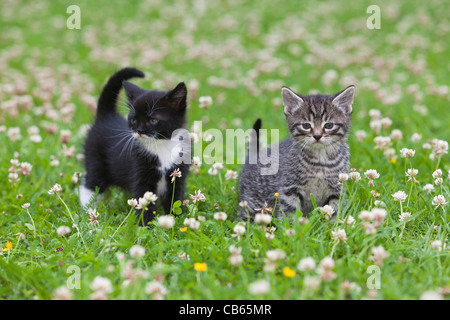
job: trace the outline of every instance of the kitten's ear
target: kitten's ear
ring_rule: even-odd
[[[179,111],[184,111],[186,108],[186,104],[187,90],[186,86],[184,82],[180,82],[176,87],[167,94],[167,97],[173,108]]]
[[[332,103],[343,110],[348,114],[352,114],[352,107],[355,91],[355,86],[351,85],[336,95],[333,100]]]
[[[284,107],[284,111],[285,115],[292,114],[301,107],[301,106],[304,102],[305,101],[294,92],[290,89],[286,87],[282,87],[281,93],[282,95],[282,99]]]
[[[136,85],[133,84],[127,81],[123,81],[122,85],[123,85],[125,91],[127,96],[130,101],[134,100],[136,98],[145,91]]]

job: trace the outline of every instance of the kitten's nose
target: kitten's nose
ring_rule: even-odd
[[[322,135],[318,134],[314,135],[313,136],[316,141],[319,141],[321,139]]]

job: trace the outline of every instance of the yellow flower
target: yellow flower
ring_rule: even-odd
[[[279,195],[278,191],[277,193],[276,193],[273,195],[277,198]]]
[[[5,252],[9,250],[12,250],[13,249],[11,241],[7,241],[6,246],[7,247],[2,250]]]
[[[396,159],[395,157],[391,159],[391,161],[394,165],[396,163],[397,157]]]
[[[291,278],[295,276],[296,272],[290,268],[289,267],[285,267],[284,269],[283,267],[283,273],[286,277]]]
[[[206,271],[207,267],[206,263],[194,263],[194,268],[198,271],[202,272]]]
[[[183,227],[179,229],[181,233],[182,232],[186,232],[187,230],[187,226]]]

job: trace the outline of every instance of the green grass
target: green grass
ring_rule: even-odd
[[[447,11],[442,1],[379,1],[382,21],[380,30],[368,30],[366,26],[368,0],[350,4],[339,1],[315,2],[279,1],[207,1],[203,5],[189,5],[184,1],[148,1],[131,5],[129,1],[77,1],[81,11],[81,30],[66,29],[66,1],[7,1],[0,4],[0,145],[1,202],[0,219],[0,247],[7,249],[8,240],[13,247],[0,257],[0,299],[52,299],[58,288],[72,284],[79,272],[79,287],[71,290],[73,299],[90,299],[94,291],[90,285],[97,276],[108,278],[112,285],[109,299],[150,299],[155,297],[145,292],[147,284],[158,278],[167,290],[165,299],[399,299],[419,299],[425,291],[445,293],[450,285],[449,249],[437,250],[430,246],[434,240],[446,243],[449,231],[448,204],[436,209],[431,200],[439,194],[450,200],[448,171],[450,166],[448,153],[430,160],[431,150],[422,147],[430,139],[450,140],[448,121],[448,70]],[[82,149],[86,126],[93,121],[93,111],[87,107],[87,99],[97,99],[104,81],[116,70],[129,64],[146,72],[146,78],[134,82],[147,89],[168,89],[185,80],[190,90],[189,129],[194,121],[203,120],[203,129],[250,128],[259,116],[265,129],[279,129],[282,139],[288,135],[281,104],[280,89],[283,84],[305,95],[312,90],[334,94],[351,83],[357,86],[350,138],[351,164],[363,177],[359,182],[347,181],[342,217],[352,216],[356,220],[352,226],[326,221],[318,208],[311,213],[306,224],[299,224],[300,212],[293,214],[293,222],[273,220],[274,239],[269,241],[261,227],[249,223],[240,240],[233,236],[239,205],[236,180],[225,180],[226,170],[240,171],[240,164],[226,164],[216,177],[208,174],[209,165],[203,163],[198,174],[191,173],[187,181],[186,199],[198,189],[204,192],[206,200],[190,207],[186,215],[178,218],[173,229],[163,229],[156,224],[139,229],[127,203],[130,195],[116,187],[108,190],[98,205],[99,225],[92,225],[80,206],[71,179],[74,172],[83,172]],[[328,255],[334,259],[334,279],[321,282],[315,290],[304,286],[308,276],[320,277],[316,271],[299,271],[296,266],[302,258],[313,257],[317,265]],[[378,192],[387,212],[387,218],[374,234],[367,235],[358,214],[364,210],[373,210],[375,203],[371,190]],[[366,286],[373,247],[381,246],[389,253],[380,269],[380,289],[372,290]],[[403,131],[402,140],[391,143],[397,159],[392,161],[375,148],[375,136],[389,136],[394,128]],[[33,165],[30,174],[13,183],[7,180],[14,156]],[[370,127],[369,109],[377,109],[392,121],[392,126],[377,133]],[[391,195],[400,189],[409,195],[401,210],[412,213],[406,223],[399,222],[400,206]],[[276,261],[272,272],[265,269],[266,251],[282,249],[286,257]],[[198,230],[179,231],[186,216],[205,217]],[[267,280],[271,291],[260,295],[252,294],[248,288],[257,280]],[[439,168],[443,171],[443,184],[429,193],[422,189],[425,184],[434,184],[433,172]],[[72,136],[66,146],[75,148],[74,156],[66,157],[60,137],[61,130],[69,130]],[[231,244],[242,249],[243,264],[234,267],[229,261]],[[419,184],[411,185],[404,176],[407,168],[417,168]],[[370,188],[363,172],[375,168],[381,175]],[[348,241],[336,243],[331,234],[337,228],[345,228]],[[213,103],[209,110],[198,108],[199,96],[212,96]],[[33,143],[27,130],[32,126],[38,127],[42,142]],[[132,258],[129,251],[136,244],[146,249],[143,257]],[[413,159],[401,158],[400,149],[405,147],[417,150]],[[61,199],[47,192],[56,182],[62,186]],[[21,138],[12,142],[7,131],[14,127],[20,128]],[[225,211],[229,217],[223,223],[212,218],[217,211]],[[59,226],[69,226],[72,230],[67,236],[57,236]],[[368,136],[358,143],[355,132],[365,130]],[[336,70],[337,78],[323,79],[328,70]],[[286,267],[296,271],[294,277],[287,277],[282,270]],[[206,272],[197,271],[193,265],[206,262]],[[19,96],[31,97],[31,105],[21,104]],[[410,141],[414,132],[423,135],[419,142]],[[131,273],[138,278],[124,286]],[[198,93],[193,91],[193,80],[199,84]],[[344,290],[347,281],[356,289]],[[425,106],[426,113],[417,112],[418,106]],[[56,132],[50,133],[49,124],[56,125]],[[72,218],[77,223],[80,234],[72,226]],[[179,252],[184,252],[189,259],[179,258]],[[60,162],[52,167],[52,156]],[[21,206],[30,203],[28,211]],[[285,230],[294,230],[289,237]],[[62,117],[66,110],[73,113]]]

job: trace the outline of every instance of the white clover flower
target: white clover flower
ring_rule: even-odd
[[[421,134],[415,133],[414,133],[411,138],[411,141],[414,142],[419,142],[421,140],[422,136]]]
[[[73,296],[73,295],[70,289],[69,289],[65,286],[61,286],[56,289],[53,295],[53,300],[72,300]]]
[[[134,245],[130,248],[129,252],[130,256],[134,258],[139,258],[145,255],[145,248],[139,245]]]
[[[233,230],[235,234],[238,238],[239,239],[241,235],[243,235],[244,234],[246,230],[244,225],[240,223],[238,223],[233,229]]]
[[[392,124],[392,120],[391,119],[386,117],[387,118],[382,118],[380,121],[381,124],[384,129],[388,129]]]
[[[363,130],[357,130],[355,134],[357,138],[358,142],[362,142],[367,136],[367,133]]]
[[[381,176],[380,175],[377,171],[376,169],[370,169],[368,170],[364,173],[365,177],[371,180],[376,179],[377,179]]]
[[[184,221],[184,225],[188,226],[190,229],[195,230],[199,229],[201,223],[194,218],[186,218]]]
[[[238,177],[238,173],[236,171],[232,170],[227,170],[226,174],[225,175],[225,179],[228,180],[233,179],[237,179]]]
[[[137,200],[133,198],[131,199],[130,199],[127,201],[128,205],[134,208],[136,208],[138,205],[138,200]]]
[[[268,281],[264,280],[259,280],[254,282],[249,285],[249,292],[254,295],[263,295],[269,292],[270,290],[270,284]]]
[[[370,121],[369,125],[372,130],[377,134],[379,134],[382,126],[381,121],[377,119],[378,120],[374,120]]]
[[[255,223],[259,225],[266,225],[270,224],[272,219],[271,215],[262,213],[256,213],[254,219]]]
[[[218,171],[212,167],[208,169],[208,174],[214,176],[218,174]]]
[[[223,169],[223,164],[221,163],[214,163],[212,166],[214,169],[219,170]]]
[[[138,203],[136,207],[134,208],[139,209],[143,209],[147,207],[149,203],[148,200],[143,197],[138,199]]]
[[[159,226],[165,229],[169,229],[174,227],[175,223],[175,220],[173,216],[171,215],[162,215],[164,216],[159,216],[157,221]]]
[[[148,283],[145,288],[145,293],[149,295],[152,295],[154,299],[158,300],[162,300],[164,297],[168,292],[168,291],[162,283],[158,281],[152,281]]]
[[[348,226],[349,226],[355,222],[355,220],[353,216],[349,215],[346,220],[344,219],[343,219],[338,222],[343,223],[345,223],[345,220]]]
[[[62,191],[62,189],[60,185],[59,184],[55,184],[48,192],[48,194],[54,194]]]
[[[438,178],[442,178],[443,174],[442,170],[440,169],[438,169],[434,171],[432,175],[432,176],[434,179]]]
[[[439,252],[442,248],[442,241],[438,240],[434,240],[431,244],[431,248],[435,250],[439,250]]]
[[[191,140],[195,145],[199,140],[198,134],[194,132],[192,132],[190,134]]]
[[[326,206],[320,207],[320,210],[324,215],[325,220],[330,220],[332,217],[334,213],[334,209],[329,205],[324,205]]]
[[[443,195],[439,195],[434,197],[432,203],[435,207],[436,210],[439,206],[446,205],[448,203]]]
[[[310,271],[314,269],[316,265],[315,260],[311,257],[304,257],[306,258],[302,258],[297,265],[298,270],[303,271]]]
[[[355,171],[356,172],[350,172],[349,174],[349,178],[354,181],[357,182],[361,180],[361,176],[360,173]]]
[[[428,192],[429,193],[434,190],[434,186],[431,184],[426,184],[423,188],[423,190]]]
[[[387,252],[385,250],[382,246],[376,246],[378,247],[373,247],[371,251],[372,251],[372,255],[369,259],[379,266],[383,266],[383,260],[388,257],[389,257],[390,254]]]
[[[411,213],[409,212],[404,212],[400,214],[399,217],[399,222],[401,222],[411,217]]]
[[[374,149],[386,150],[391,144],[391,139],[390,137],[378,136],[374,138],[375,145]]]
[[[330,281],[335,278],[336,278],[337,275],[331,270],[334,268],[335,264],[334,260],[330,257],[326,257],[319,262],[319,266],[316,271],[320,276],[323,281]]]
[[[71,231],[71,229],[69,227],[65,226],[61,226],[57,228],[57,232],[58,236],[64,236],[70,233]]]
[[[203,96],[199,97],[199,108],[202,108],[207,109],[212,105],[213,101],[211,96]]]
[[[370,109],[369,111],[369,115],[373,121],[374,120],[379,119],[381,116],[381,111],[377,109]]]
[[[195,166],[200,167],[202,163],[200,158],[198,156],[194,156],[192,160],[192,164]]]
[[[437,155],[447,154],[448,152],[448,142],[443,140],[435,139],[432,141],[433,149],[433,153]]]
[[[342,241],[345,242],[347,241],[347,238],[345,230],[339,228],[334,231],[330,232],[332,233],[332,239],[336,242]]]
[[[214,215],[214,219],[218,220],[219,221],[225,221],[227,218],[227,214],[224,212],[216,212]]]
[[[172,183],[174,182],[176,178],[182,177],[182,174],[180,170],[178,169],[180,168],[176,168],[170,175],[172,177],[171,182]]]
[[[24,203],[21,207],[25,209],[28,209],[30,207],[30,203]]]
[[[421,294],[420,300],[444,300],[444,299],[443,295],[438,292],[434,291],[427,291]]]
[[[205,202],[206,198],[204,194],[202,193],[200,189],[195,191],[194,190],[194,195],[190,195],[191,198],[194,204],[195,203],[198,201],[201,202]]]
[[[319,265],[321,267],[325,269],[331,269],[335,267],[335,263],[333,259],[330,257],[326,257],[322,259]]]
[[[100,276],[96,276],[90,286],[90,288],[96,292],[107,293],[113,292],[112,291],[112,286],[111,281],[107,278]]]
[[[154,204],[158,198],[157,195],[152,192],[149,191],[145,192],[144,197],[144,198],[147,202],[148,203],[152,203]]]
[[[415,177],[418,173],[418,169],[408,169],[406,173],[404,174],[408,177],[408,181],[411,181],[413,183],[418,183],[418,182],[415,178]]]
[[[305,287],[309,289],[313,290],[317,289],[320,285],[320,280],[318,277],[314,276],[306,276],[303,281]]]
[[[361,211],[361,212],[358,217],[363,221],[367,221],[365,222],[372,221],[374,218],[373,213],[370,211],[365,210]]]
[[[394,199],[394,201],[404,202],[406,199],[408,195],[403,191],[398,191],[391,195]]]
[[[235,254],[237,255],[231,255],[228,259],[231,265],[238,266],[242,264],[243,260],[243,256],[239,254]]]
[[[270,250],[266,251],[266,255],[269,260],[273,262],[277,261],[278,260],[284,259],[286,256],[286,254],[283,250],[279,249],[272,249],[274,250]]]
[[[97,225],[99,224],[98,220],[99,214],[96,209],[89,208],[88,211],[88,212],[90,223],[88,224],[93,225]]]
[[[76,184],[80,182],[80,178],[82,174],[81,172],[75,172],[72,177],[71,182],[72,180],[72,183]]]
[[[387,211],[385,209],[379,208],[373,208],[371,212],[374,220],[380,223],[384,222],[385,219],[387,215]]]
[[[394,129],[391,133],[390,137],[395,140],[401,140],[403,136],[402,133],[402,131],[398,129]]]
[[[340,173],[338,176],[338,182],[341,184],[348,180],[349,177],[347,173]]]
[[[415,154],[415,150],[411,149],[403,148],[400,151],[400,152],[402,156],[402,157],[409,158],[413,157]]]

